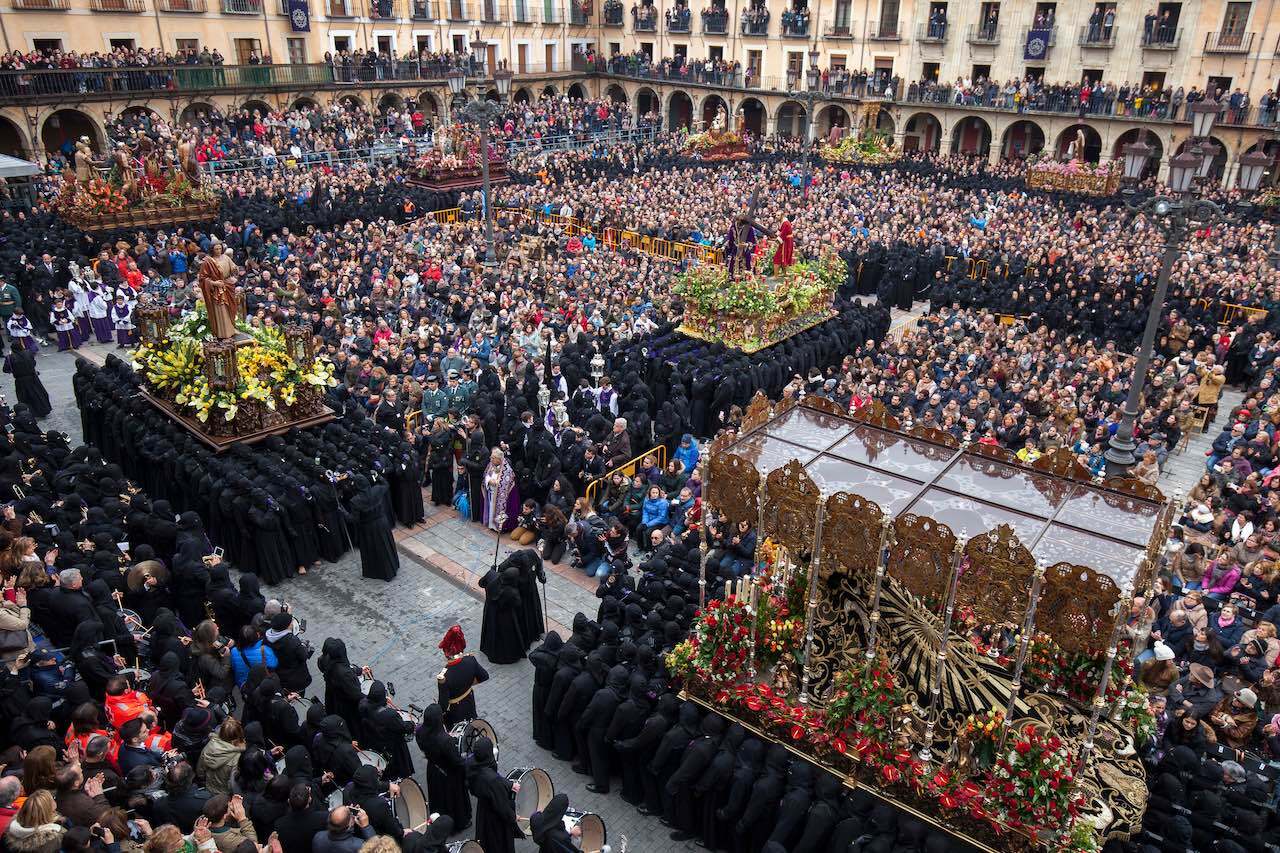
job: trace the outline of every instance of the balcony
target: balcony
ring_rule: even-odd
[[[832,39],[851,39],[855,38],[856,24],[843,18],[833,22],[828,22],[824,27],[823,34],[825,38]]]
[[[204,13],[207,9],[207,5],[206,0],[157,0],[159,10],[163,12],[174,13]],[[282,14],[287,14],[287,10]]]
[[[260,15],[262,12],[262,4],[261,0],[222,0],[221,8],[224,14]]]
[[[634,20],[634,24],[633,28],[635,32],[657,33],[657,13],[654,7],[650,6],[641,7]]]
[[[368,12],[369,18],[373,21],[390,21],[398,19],[399,15],[399,11],[396,0],[369,0],[368,5]]]
[[[728,10],[720,9],[703,10],[702,17],[702,35],[727,35],[729,16]]]
[[[56,11],[67,10],[69,7],[69,0],[14,0],[14,8],[20,10],[47,11]]]
[[[782,34],[784,38],[795,38],[808,39],[810,26],[808,13],[789,10],[782,12],[780,19]]]
[[[1255,33],[1250,32],[1224,31],[1206,33],[1204,47],[1204,53],[1229,54],[1249,54]]]
[[[93,11],[117,13],[142,13],[146,8],[143,0],[90,0],[90,6]]]
[[[481,7],[481,22],[489,24],[501,24],[504,20],[504,10],[501,3],[496,0],[483,0]]]
[[[449,0],[447,11],[447,19],[452,22],[463,22],[471,20],[468,16],[465,2],[462,0]]]
[[[692,16],[688,9],[678,9],[674,15],[668,14],[665,19],[665,24],[666,32],[674,34],[689,34],[692,30]]]
[[[1148,50],[1166,50],[1170,51],[1177,50],[1180,44],[1181,29],[1176,27],[1161,26],[1156,28],[1150,32],[1144,32],[1142,38],[1142,48]]]
[[[948,31],[949,31],[947,21],[938,22],[920,23],[917,29],[917,41],[928,44],[943,44],[947,41]]]
[[[569,22],[570,26],[586,27],[591,25],[591,16],[592,8],[590,4],[581,5],[575,0],[570,0],[569,15]]]
[[[625,9],[622,3],[618,2],[606,2],[603,7],[602,12],[602,22],[605,27],[620,27],[624,26],[625,14]]]
[[[870,22],[868,28],[867,39],[871,41],[902,41],[902,23],[899,19],[880,22]]]
[[[1032,31],[1036,29],[1047,29],[1049,34],[1045,54],[1047,59],[1048,49],[1056,46],[1056,42],[1057,26],[1051,26],[1046,28],[1027,27],[1023,29],[1021,42],[1025,45]]]
[[[1001,40],[1001,28],[997,25],[970,25],[967,31],[966,41],[972,45],[998,45]]]
[[[764,37],[769,35],[770,16],[767,9],[757,12],[750,10],[744,12],[741,21],[741,32],[743,36],[758,37]]]
[[[520,24],[533,24],[535,20],[529,4],[529,0],[515,0],[512,16],[512,22]]]
[[[411,20],[416,21],[433,21],[437,19],[436,7],[433,0],[413,0],[410,4],[410,10]]]
[[[1115,47],[1116,41],[1116,30],[1114,26],[1109,29],[1100,25],[1086,25],[1081,26],[1078,38],[1078,46],[1094,49],[1110,49]]]

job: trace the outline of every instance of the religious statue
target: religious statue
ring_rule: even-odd
[[[1078,129],[1073,139],[1068,145],[1066,152],[1066,161],[1083,160],[1085,155],[1085,149],[1086,143],[1083,129]]]
[[[120,189],[125,198],[132,202],[137,200],[138,192],[138,184],[132,166],[132,152],[126,143],[119,143],[112,157],[112,177],[119,180]]]
[[[94,175],[95,164],[90,146],[86,137],[82,137],[75,145],[74,164],[76,179],[80,184],[88,184]]]
[[[722,103],[718,108],[712,123],[711,130],[713,136],[719,136],[725,133],[727,129],[727,111]]]
[[[236,290],[236,267],[230,256],[225,253],[225,248],[221,242],[215,241],[211,247],[209,253],[200,264],[198,272],[198,283],[207,311],[210,333],[215,339],[226,340],[234,338],[236,334],[235,319],[239,302]]]
[[[794,252],[793,226],[788,219],[784,219],[778,230],[779,243],[773,258],[773,264],[776,272],[787,269],[795,263]]]
[[[736,132],[741,137],[745,135],[746,131],[746,122],[745,109],[740,107],[736,112]]]
[[[754,219],[759,197],[759,189],[753,193],[747,212],[736,217],[727,234],[724,250],[728,275],[731,279],[738,273],[746,273],[751,271],[757,243],[762,235],[774,236],[773,232],[765,228]]]
[[[198,186],[200,182],[200,171],[196,154],[197,146],[194,136],[189,136],[181,141],[177,148],[180,169],[182,174],[192,186]]]

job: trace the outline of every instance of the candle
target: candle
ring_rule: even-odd
[[[728,580],[726,580],[724,586],[724,598],[727,599],[730,595],[730,586],[731,582]]]

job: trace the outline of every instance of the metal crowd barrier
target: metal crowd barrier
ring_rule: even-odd
[[[589,483],[585,492],[585,496],[591,506],[596,506],[596,494],[603,484],[608,482],[614,474],[622,473],[629,479],[634,475],[639,464],[645,457],[657,455],[659,469],[665,469],[667,454],[665,445],[657,445],[623,464],[607,472],[603,475]]]

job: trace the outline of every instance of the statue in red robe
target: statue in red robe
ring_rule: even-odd
[[[793,227],[789,220],[784,219],[779,228],[778,234],[780,241],[773,258],[774,268],[785,269],[794,264],[794,248]]]

